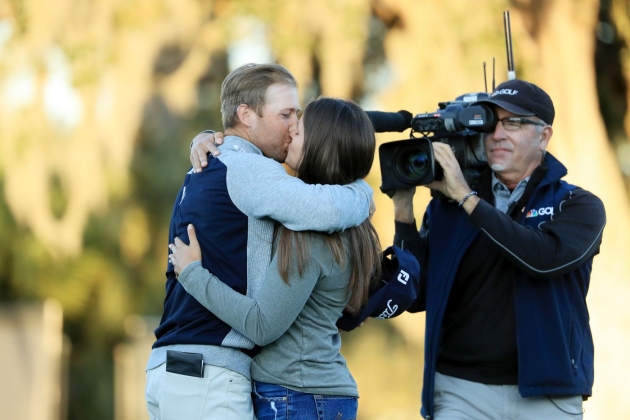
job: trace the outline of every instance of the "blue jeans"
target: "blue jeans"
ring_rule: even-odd
[[[253,400],[255,413],[258,420],[355,420],[357,416],[358,404],[358,398],[349,396],[315,395],[291,390],[281,386],[260,382],[253,382]]]

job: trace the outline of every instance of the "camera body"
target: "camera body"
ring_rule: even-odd
[[[460,96],[453,101],[438,103],[439,109],[433,113],[417,114],[411,121],[412,132],[409,139],[385,143],[379,147],[379,154],[382,178],[381,191],[391,196],[395,190],[424,185],[443,178],[443,170],[435,160],[432,143],[438,141],[448,144],[452,149],[466,181],[472,189],[476,188],[481,171],[488,165],[483,142],[485,134],[493,131],[497,122],[497,117],[493,109],[484,104],[471,105],[475,102],[489,97],[488,93],[471,93]],[[414,137],[415,132],[423,135],[418,138]]]

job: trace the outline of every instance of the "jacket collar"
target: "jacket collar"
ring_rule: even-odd
[[[550,153],[546,152],[542,163],[537,169],[542,167],[547,169],[547,171],[540,183],[541,186],[547,185],[558,181],[568,174],[568,172],[566,167],[557,159]]]
[[[529,180],[525,191],[522,197],[508,209],[507,215],[513,215],[514,209],[519,208],[527,201],[535,189],[546,186],[558,181],[566,175],[567,171],[566,167],[551,154],[547,152],[541,165],[536,167]],[[494,196],[492,192],[492,171],[489,166],[482,171],[479,187],[479,196],[488,202],[494,204]]]
[[[567,175],[568,171],[564,165],[550,153],[546,152],[543,162],[538,166],[536,168],[530,177],[528,184],[534,184],[534,186],[544,186],[558,181]],[[480,182],[480,195],[486,199],[492,195],[491,187],[492,185],[492,170],[487,166],[482,172]]]

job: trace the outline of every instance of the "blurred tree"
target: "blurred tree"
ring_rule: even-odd
[[[190,138],[206,124],[218,126],[216,99],[204,108],[196,108],[198,87],[209,86],[214,93],[226,72],[212,53],[223,48],[207,7],[194,1],[172,3],[159,1],[113,2],[105,1],[83,2],[55,0],[43,11],[30,2],[0,2],[0,142],[0,237],[11,244],[0,249],[0,300],[28,300],[54,296],[64,305],[65,329],[73,344],[70,365],[69,418],[111,419],[113,415],[112,347],[123,338],[123,320],[129,313],[160,313],[163,296],[163,269],[165,265],[167,229],[172,200],[189,165],[187,147]]]

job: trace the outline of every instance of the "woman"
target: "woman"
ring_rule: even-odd
[[[341,233],[329,234],[310,232],[295,232],[278,225],[274,244],[275,254],[255,299],[236,293],[200,265],[201,254],[193,228],[189,226],[190,247],[176,239],[176,245],[171,245],[173,265],[185,290],[230,326],[263,347],[252,363],[251,374],[254,381],[254,405],[258,420],[289,418],[301,419],[356,418],[358,405],[357,387],[340,352],[341,342],[336,322],[344,309],[354,313],[366,302],[371,283],[380,277],[380,247],[377,234],[368,219],[361,225]],[[354,103],[338,99],[320,98],[308,104],[290,143],[286,162],[304,182],[314,184],[347,184],[367,175],[374,159],[375,141],[372,125],[364,111]]]

